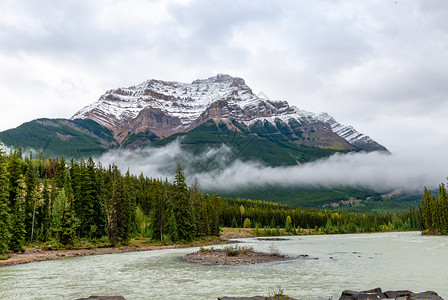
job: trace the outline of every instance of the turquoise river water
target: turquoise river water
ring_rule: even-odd
[[[245,246],[253,246],[255,250],[268,252],[272,243],[284,254],[294,256],[306,254],[311,258],[246,266],[206,266],[184,261],[181,257],[186,254],[197,250],[198,248],[177,249],[81,257],[27,264],[0,268],[0,299],[75,299],[92,295],[123,295],[127,300],[136,299],[216,299],[220,296],[245,296],[266,295],[277,290],[279,286],[290,296],[301,299],[338,299],[343,290],[362,290],[379,287],[385,290],[409,289],[415,292],[434,290],[444,299],[448,299],[448,237],[423,236],[418,232],[388,233],[312,236],[298,236],[289,238],[285,241],[262,241],[255,239],[246,239],[240,240]]]

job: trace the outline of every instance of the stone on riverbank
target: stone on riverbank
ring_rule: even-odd
[[[263,296],[245,297],[221,297],[217,299],[219,300],[275,300],[299,300],[285,295],[278,296],[278,295],[275,296],[269,296],[267,297]]]
[[[359,292],[346,290],[342,292],[342,294],[339,300],[373,300],[384,299],[407,300],[443,300],[436,292],[430,291],[416,293],[406,290],[390,291],[382,292],[381,288],[377,288],[373,289]]]

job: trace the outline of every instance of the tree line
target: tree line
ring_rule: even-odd
[[[421,198],[420,213],[422,217],[421,228],[423,232],[429,234],[439,234],[448,235],[448,196],[446,188],[443,183],[439,185],[437,192],[434,196],[425,186],[423,197]]]
[[[21,149],[14,149],[8,155],[0,150],[0,254],[10,251],[20,252],[26,243],[54,240],[62,245],[72,245],[78,240],[108,240],[112,245],[125,244],[133,237],[146,237],[165,242],[191,241],[200,236],[219,236],[221,213],[221,199],[217,196],[200,193],[196,187],[187,187],[183,171],[179,164],[173,184],[164,180],[132,175],[128,172],[122,174],[114,164],[105,168],[100,163],[96,164],[91,157],[86,161],[83,159],[66,161],[63,156],[59,159],[44,159],[41,153],[38,158],[27,157],[23,160]]]
[[[45,242],[51,241],[61,245],[72,245],[81,240],[102,241],[115,245],[128,243],[132,238],[142,237],[165,243],[190,242],[195,239],[207,236],[220,236],[220,227],[239,227],[264,228],[266,233],[278,232],[281,227],[292,233],[303,228],[317,229],[330,233],[344,233],[369,232],[398,229],[418,230],[420,221],[419,212],[412,208],[408,212],[385,214],[335,212],[327,210],[297,208],[270,202],[243,199],[225,198],[200,192],[197,186],[188,187],[182,168],[178,165],[173,183],[167,180],[151,178],[143,175],[122,174],[114,164],[106,167],[94,162],[93,158],[66,161],[64,157],[45,159],[41,153],[33,158],[31,154],[25,157],[20,149],[13,149],[8,154],[0,149],[0,256],[9,251],[23,251],[24,245],[37,241]]]
[[[270,232],[275,233],[274,229],[282,228],[293,233],[295,229],[314,229],[329,233],[352,233],[375,232],[390,230],[418,230],[420,219],[418,211],[413,206],[406,212],[395,212],[382,214],[374,213],[354,213],[319,209],[301,208],[297,208],[276,203],[256,200],[236,199],[228,198],[223,200],[224,205],[222,213],[222,224],[226,227],[242,227],[263,228]]]

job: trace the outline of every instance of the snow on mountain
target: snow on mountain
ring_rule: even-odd
[[[210,119],[233,119],[250,126],[258,120],[267,121],[274,124],[277,118],[286,124],[291,119],[295,119],[301,124],[309,124],[318,122],[327,123],[336,134],[352,145],[361,149],[378,150],[387,150],[369,137],[357,131],[351,126],[346,126],[339,123],[332,117],[326,113],[315,113],[302,110],[294,106],[290,106],[286,101],[273,101],[260,98],[253,93],[242,78],[234,77],[224,74],[220,74],[206,79],[199,79],[190,83],[173,82],[157,80],[149,80],[137,85],[126,88],[120,88],[107,91],[99,100],[77,112],[72,118],[91,119],[116,132],[130,129],[133,123],[142,123],[136,121],[145,110],[152,110],[151,117],[164,118],[166,124],[166,119],[171,117],[173,121],[168,123],[175,127],[171,131],[164,129],[164,136],[191,129]],[[140,125],[139,130],[143,130]]]

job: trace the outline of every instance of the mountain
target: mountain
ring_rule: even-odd
[[[95,102],[79,110],[70,120],[60,119],[40,119],[25,123],[18,127],[0,133],[0,138],[6,145],[41,150],[47,155],[58,155],[63,154],[77,157],[100,154],[110,149],[119,147],[133,149],[148,145],[161,146],[177,139],[188,149],[196,153],[203,149],[224,144],[231,148],[242,160],[255,159],[271,165],[299,164],[338,152],[359,151],[388,151],[385,147],[351,127],[340,124],[332,117],[326,113],[312,113],[290,105],[285,101],[274,101],[258,97],[246,84],[244,79],[223,74],[187,83],[153,80],[149,80],[134,86],[109,90]]]

